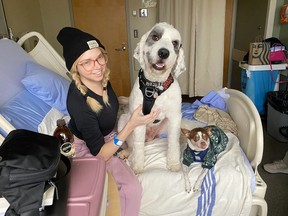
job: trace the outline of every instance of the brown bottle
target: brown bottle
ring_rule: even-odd
[[[66,125],[65,119],[58,119],[57,122],[57,127],[54,132],[53,136],[57,137],[60,141],[60,153],[67,157],[75,157],[75,147],[73,143],[74,139],[73,135],[69,129]]]

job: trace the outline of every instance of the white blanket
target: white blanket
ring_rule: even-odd
[[[145,147],[145,167],[144,172],[138,175],[143,188],[142,200],[140,212],[140,216],[190,216],[197,215],[230,216],[249,215],[252,203],[251,180],[252,176],[251,169],[246,163],[239,145],[239,141],[237,137],[231,133],[227,133],[229,140],[226,150],[219,155],[215,167],[212,168],[206,176],[200,192],[194,192],[186,193],[185,188],[184,171],[172,172],[166,169],[166,161],[167,139],[157,139],[147,143]],[[192,185],[193,185],[201,171],[201,164],[195,163],[190,166],[189,178]],[[182,149],[185,149],[185,144],[182,144]]]

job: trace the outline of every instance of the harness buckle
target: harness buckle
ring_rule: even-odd
[[[145,96],[149,98],[155,97],[154,96],[155,92],[155,88],[151,87],[146,87],[145,90]]]

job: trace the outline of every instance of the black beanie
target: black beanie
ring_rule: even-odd
[[[65,60],[67,69],[70,71],[71,68],[76,59],[86,51],[97,47],[105,48],[97,38],[88,33],[82,31],[76,28],[70,27],[63,27],[65,28],[61,29],[57,36],[57,39],[59,42],[63,47],[63,56]]]

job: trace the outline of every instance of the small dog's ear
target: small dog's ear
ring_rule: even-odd
[[[185,60],[184,51],[181,43],[180,47],[179,52],[177,59],[176,66],[174,72],[174,77],[176,78],[180,77],[178,76],[183,73],[186,69]]]
[[[206,128],[207,133],[209,137],[212,135],[212,128]]]
[[[190,130],[189,130],[185,128],[181,128],[181,130],[183,134],[184,135],[189,138],[190,136]]]

